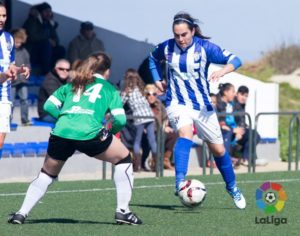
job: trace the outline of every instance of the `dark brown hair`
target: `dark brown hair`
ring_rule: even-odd
[[[195,36],[197,36],[203,39],[209,39],[211,38],[203,35],[202,34],[201,30],[198,24],[199,20],[196,19],[192,17],[189,13],[185,12],[180,12],[176,14],[173,19],[173,30],[175,25],[184,23],[188,25],[188,28],[192,31],[194,28],[195,30]]]

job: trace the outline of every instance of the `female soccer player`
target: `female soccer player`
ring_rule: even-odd
[[[174,152],[176,179],[176,194],[178,190],[180,182],[184,180],[187,173],[189,156],[190,150],[192,145],[193,127],[194,122],[199,137],[207,142],[208,146],[214,156],[218,168],[221,173],[226,184],[226,188],[228,192],[234,200],[235,205],[240,209],[246,208],[246,201],[236,184],[230,157],[224,148],[222,136],[220,128],[216,114],[210,101],[209,92],[209,81],[216,81],[226,74],[236,70],[241,64],[240,59],[233,54],[208,41],[208,37],[203,36],[196,20],[185,12],[180,12],[174,16],[173,23],[173,30],[174,38],[166,41],[158,45],[150,55],[149,67],[151,71],[156,85],[162,92],[166,91],[166,102],[167,112],[171,123],[178,131],[179,137],[174,148]],[[168,68],[168,83],[160,79],[161,71],[159,65],[161,61],[166,61]],[[226,65],[221,69],[212,73],[209,79],[207,77],[210,63],[222,64]]]
[[[0,61],[0,160],[2,156],[2,148],[5,140],[6,134],[10,132],[10,119],[12,109],[11,108],[11,84],[13,80],[17,79],[17,74],[22,74],[27,79],[30,74],[29,68],[24,66],[18,67],[14,66],[15,60],[15,53],[14,40],[11,34],[3,30],[7,19],[7,11],[5,6],[1,1],[0,3]]]
[[[18,212],[11,215],[8,222],[15,224],[23,224],[27,216],[31,210],[45,194],[48,187],[57,177],[68,158],[72,156],[76,150],[86,154],[97,159],[110,162],[115,165],[114,179],[117,195],[117,207],[115,215],[115,219],[117,223],[122,223],[138,225],[143,222],[134,214],[130,211],[128,206],[132,195],[133,181],[132,161],[128,149],[113,134],[117,133],[126,123],[126,118],[121,99],[117,90],[107,81],[110,72],[111,60],[105,53],[100,52],[84,60],[78,69],[75,77],[72,82],[61,87],[52,94],[45,103],[44,108],[47,112],[57,119],[55,127],[50,135],[48,148],[45,160],[41,171],[37,177],[30,185],[27,192],[22,206]],[[111,134],[101,125],[106,112],[110,112],[114,119],[112,125]]]

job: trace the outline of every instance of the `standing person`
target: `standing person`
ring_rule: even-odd
[[[44,75],[48,73],[51,69],[56,61],[61,58],[65,57],[65,51],[64,47],[59,44],[59,37],[57,33],[58,23],[55,21],[51,5],[47,2],[43,2],[43,3],[35,5],[30,9],[28,17],[24,23],[23,27],[26,31],[28,35],[28,39],[26,43],[26,47],[30,55],[32,69],[35,70],[36,75]]]
[[[143,116],[145,118],[134,118],[134,125],[136,129],[136,134],[134,140],[133,150],[134,156],[134,171],[139,172],[141,168],[141,153],[140,155],[142,136],[145,128],[146,129],[148,142],[150,146],[153,160],[154,162],[152,169],[154,169],[156,158],[157,150],[157,146],[155,134],[155,119],[150,117],[154,116],[149,104],[145,97],[143,96],[144,90],[144,83],[140,77],[137,71],[133,69],[128,69],[125,74],[125,85],[123,90],[121,93],[123,104],[128,103],[129,108],[131,109],[134,117]]]
[[[171,162],[173,151],[173,150],[177,137],[177,135],[169,124],[165,107],[162,103],[158,98],[157,88],[155,85],[151,84],[147,84],[144,90],[145,96],[148,102],[149,103],[153,113],[156,118],[156,125],[155,130],[156,132],[163,127],[164,127],[164,136],[165,138],[164,143],[165,151],[163,155],[164,155],[164,168],[170,170],[174,170],[173,165],[172,167]],[[144,150],[150,147],[148,146],[150,145],[142,145],[145,146],[143,152],[143,157],[146,157],[144,154]],[[142,167],[144,167],[145,166],[142,161]],[[165,124],[164,126],[162,125]],[[144,158],[141,159],[143,160]]]
[[[103,42],[98,38],[97,37],[94,31],[94,26],[92,22],[86,21],[87,22],[82,22],[80,28],[80,34],[75,37],[69,44],[68,51],[68,57],[71,63],[72,63],[77,60],[83,60],[87,58],[90,54],[100,51],[105,51]]]
[[[49,144],[45,160],[42,168],[36,179],[31,183],[28,189],[22,206],[18,212],[11,215],[8,222],[14,224],[23,224],[26,218],[32,209],[46,193],[48,187],[56,179],[68,158],[72,156],[76,150],[80,151],[91,157],[104,161],[108,161],[115,165],[114,181],[116,186],[117,198],[117,206],[115,216],[116,223],[122,223],[138,225],[143,223],[136,215],[129,210],[129,203],[131,198],[133,185],[132,161],[128,150],[114,134],[121,130],[126,123],[126,117],[122,106],[122,102],[118,92],[107,80],[109,78],[111,62],[110,58],[104,53],[98,53],[83,61],[77,70],[76,77],[69,83],[59,88],[46,102],[44,107],[47,112],[58,119],[55,127],[51,133],[49,140]],[[110,112],[114,119],[112,124],[111,133],[103,127],[102,122],[107,112]]]
[[[196,20],[185,12],[180,12],[174,16],[173,23],[173,30],[174,38],[165,41],[157,46],[151,54],[149,66],[153,76],[156,86],[162,91],[166,91],[166,106],[168,115],[171,123],[178,131],[179,137],[174,148],[176,183],[176,193],[178,194],[179,186],[180,182],[184,180],[187,173],[190,150],[192,145],[193,129],[194,122],[199,137],[207,142],[208,146],[214,157],[218,168],[221,173],[226,184],[226,188],[228,192],[233,199],[236,206],[240,209],[246,208],[246,202],[244,197],[240,190],[236,185],[235,176],[231,163],[230,157],[224,146],[221,132],[217,117],[209,98],[209,81],[216,81],[226,74],[231,72],[238,68],[241,64],[240,59],[233,54],[208,41],[208,37],[203,36]],[[162,81],[160,75],[161,73],[159,65],[160,61],[166,61],[168,68],[169,81]],[[207,77],[210,63],[222,64],[226,65],[221,69],[212,73],[209,79]]]
[[[0,65],[0,159],[2,156],[2,149],[4,142],[6,134],[10,132],[10,127],[11,105],[11,82],[16,79],[17,74],[22,74],[27,80],[30,71],[28,67],[22,65],[21,67],[17,67],[14,65],[15,59],[15,52],[14,41],[12,35],[4,30],[5,23],[7,19],[7,13],[6,8],[4,4],[0,3]]]
[[[49,115],[43,108],[44,104],[48,98],[52,95],[52,93],[56,90],[61,86],[66,84],[69,78],[70,66],[70,64],[68,60],[64,59],[59,59],[56,63],[54,69],[47,74],[39,90],[38,97],[38,111],[39,119],[46,122],[55,123],[56,119],[52,116]]]
[[[17,80],[12,81],[11,95],[12,101],[13,103],[17,94],[20,100],[21,122],[23,126],[31,125],[31,123],[29,120],[29,116],[28,91],[28,80],[23,76],[25,75],[19,75]],[[27,39],[27,35],[24,29],[20,28],[19,28],[12,30],[12,34],[14,38],[15,44],[15,64],[18,66],[24,65],[30,68],[30,57],[28,52],[24,46],[23,46]]]

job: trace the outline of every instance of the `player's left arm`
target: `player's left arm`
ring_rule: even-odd
[[[218,46],[212,43],[208,42],[207,45],[207,51],[206,49],[208,60],[210,63],[221,64],[225,65],[224,67],[219,70],[212,73],[209,79],[209,80],[213,81],[217,81],[222,77],[227,74],[234,71],[239,68],[242,64],[240,58],[235,55],[227,50],[223,49],[222,49]]]
[[[112,97],[112,99],[109,106],[110,112],[112,116],[112,126],[111,131],[114,135],[115,134],[121,130],[126,124],[126,117],[125,112],[123,106],[122,100],[118,92],[119,91],[114,91],[114,93]]]

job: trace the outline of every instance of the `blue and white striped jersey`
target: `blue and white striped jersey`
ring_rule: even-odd
[[[0,31],[0,72],[3,72],[7,70],[10,64],[14,63],[15,59],[15,53],[14,42],[13,37],[9,33],[4,31]],[[11,87],[11,81],[5,81],[4,83],[0,84],[0,102],[4,102],[11,101],[11,97],[10,93]]]
[[[173,104],[181,104],[196,110],[200,110],[205,106],[209,112],[213,109],[209,96],[210,91],[208,79],[207,79],[209,63],[222,64],[232,64],[236,70],[241,64],[241,62],[239,58],[227,50],[223,50],[218,46],[208,41],[195,36],[193,39],[193,43],[187,48],[183,50],[176,44],[175,39],[170,39],[158,45],[150,55],[149,60],[149,66],[155,82],[161,79],[160,63],[165,60],[168,67],[168,87],[166,97],[166,105],[167,107]]]

